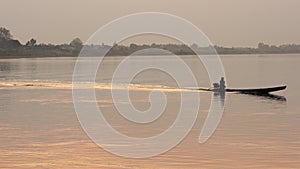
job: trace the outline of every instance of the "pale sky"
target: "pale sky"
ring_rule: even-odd
[[[189,20],[206,34],[213,44],[231,47],[232,46],[257,46],[258,41],[276,45],[288,43],[295,43],[300,44],[300,0],[146,0],[61,0],[0,0],[0,26],[8,28],[14,36],[17,39],[24,43],[32,37],[36,38],[40,43],[68,43],[73,39],[78,37],[85,41],[99,28],[109,22],[122,16],[138,12],[160,12],[169,13]]]

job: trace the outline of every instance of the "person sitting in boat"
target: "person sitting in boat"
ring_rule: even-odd
[[[224,77],[221,77],[219,90],[221,91],[225,91],[226,89],[226,87]]]
[[[220,81],[220,83],[213,83],[213,90],[219,92],[225,92],[226,91],[226,87],[224,77],[222,77]]]

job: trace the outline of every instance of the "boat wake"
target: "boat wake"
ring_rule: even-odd
[[[173,92],[202,92],[204,91],[200,91],[192,90],[187,88],[185,89],[181,89],[177,87],[173,87],[161,85],[143,84],[123,84],[101,83],[80,83],[72,84],[72,82],[47,81],[0,81],[0,89],[71,89],[84,89],[93,88],[96,90],[123,90],[144,91],[152,91]]]

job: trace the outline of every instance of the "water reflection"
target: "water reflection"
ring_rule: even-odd
[[[8,62],[0,62],[0,71],[3,72],[9,72],[11,68],[11,64]]]
[[[225,102],[226,92],[224,91],[216,91],[212,93],[211,105],[212,105],[209,111],[209,113],[205,121],[199,137],[199,143],[205,143],[213,134],[217,128],[222,118],[224,112]]]
[[[214,96],[213,94],[214,98],[214,100],[219,100],[221,103],[223,107],[224,105],[226,93],[224,92],[214,92]],[[220,96],[219,97],[219,98],[216,97]]]
[[[263,99],[274,100],[274,101],[285,102],[287,101],[286,97],[278,95],[272,94],[257,95],[253,94],[247,94],[247,95],[255,97],[259,97]]]

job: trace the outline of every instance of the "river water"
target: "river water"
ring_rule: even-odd
[[[169,151],[150,158],[134,159],[117,156],[96,145],[87,135],[81,127],[74,109],[72,94],[72,76],[76,58],[61,57],[53,58],[34,58],[0,59],[0,168],[219,168],[300,168],[300,107],[299,103],[300,93],[300,81],[297,75],[300,71],[300,55],[231,55],[221,56],[226,75],[227,86],[234,88],[244,88],[277,86],[283,84],[288,86],[287,90],[275,93],[277,97],[268,97],[247,95],[232,93],[227,93],[224,114],[216,130],[206,143],[200,144],[198,140],[201,130],[208,115],[208,110],[213,97],[210,92],[199,92],[201,102],[198,116],[192,129],[185,139]],[[165,73],[155,70],[144,71],[136,76],[129,88],[131,101],[135,108],[142,111],[148,110],[150,104],[147,96],[152,90],[161,91],[166,94],[168,102],[162,116],[150,124],[139,124],[128,121],[118,114],[110,95],[111,83],[111,76],[118,65],[125,57],[106,57],[100,66],[96,79],[96,96],[98,105],[107,120],[113,128],[128,136],[141,138],[155,136],[170,127],[176,118],[180,107],[180,92],[192,92],[178,88],[174,79]],[[187,63],[197,79],[199,86],[204,87],[210,86],[207,74],[201,62],[194,56],[180,56]],[[148,56],[144,58],[153,61],[172,63],[172,56]],[[122,84],[117,84],[118,90],[127,90]],[[137,61],[143,57],[136,57]]]

